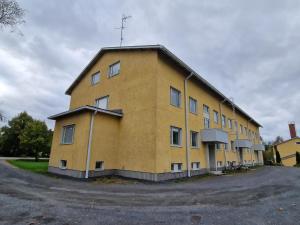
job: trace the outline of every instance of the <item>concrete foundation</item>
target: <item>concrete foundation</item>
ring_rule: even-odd
[[[158,181],[162,181],[182,178],[187,177],[187,171],[178,172],[174,173],[168,172],[170,173],[153,173],[143,172],[124,170],[104,170],[98,171],[92,170],[94,171],[89,171],[89,176],[90,178],[94,178],[104,176],[115,175],[124,177],[129,178],[144,180],[158,182]],[[63,169],[55,167],[50,167],[49,165],[48,172],[65,176],[68,176],[76,178],[85,178],[85,171],[72,170],[68,169]],[[191,172],[191,176],[203,175],[208,173],[208,169],[201,169],[199,170],[192,170]]]

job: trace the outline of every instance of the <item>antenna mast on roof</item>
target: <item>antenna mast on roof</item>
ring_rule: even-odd
[[[122,16],[121,22],[121,26],[122,27],[116,28],[121,30],[120,35],[120,46],[121,48],[124,39],[123,35],[123,31],[126,27],[124,26],[127,19],[131,18],[130,14],[129,16],[126,16],[124,13]]]

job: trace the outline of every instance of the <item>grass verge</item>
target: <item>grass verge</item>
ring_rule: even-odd
[[[31,171],[37,173],[47,173],[48,169],[48,161],[44,160],[41,160],[37,162],[35,160],[31,160],[21,159],[19,160],[7,160],[7,162],[8,162],[14,166],[19,168],[22,169]]]

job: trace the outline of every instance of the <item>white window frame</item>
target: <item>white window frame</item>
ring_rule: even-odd
[[[108,109],[109,101],[109,95],[108,95],[95,99],[95,107],[96,107],[100,108],[98,103],[102,100],[107,99],[106,102],[106,108],[101,108],[104,109]]]
[[[204,104],[203,107],[203,113],[204,121],[203,119],[204,123],[204,127],[205,129],[210,128],[210,110],[209,106],[208,106]]]
[[[170,87],[170,104],[175,107],[180,108],[181,106],[181,91],[180,91],[177,89],[173,87]],[[173,90],[177,95],[178,93],[178,104],[173,102],[172,94]]]
[[[95,171],[103,171],[104,169],[104,161],[96,161],[95,164]],[[97,168],[96,165],[97,167],[97,163],[101,163],[101,168]]]
[[[108,77],[111,78],[120,74],[120,67],[121,69],[120,61],[118,61],[114,63],[110,65],[109,64],[109,68]],[[115,65],[119,65],[119,68],[117,72],[114,72],[113,70],[114,66],[117,66]]]
[[[217,124],[219,123],[219,112],[215,110],[213,111],[214,117],[214,123]]]
[[[232,119],[228,118],[228,125],[229,129],[233,129]]]
[[[192,162],[191,165],[191,169],[194,170],[200,170],[200,162]]]
[[[171,163],[171,172],[174,173],[182,172],[182,163]]]
[[[221,117],[222,128],[226,128],[226,117],[223,113]]]
[[[197,100],[191,97],[189,97],[189,103],[190,113],[197,114],[198,112],[198,107]],[[193,111],[191,105],[192,107],[191,103],[194,103],[195,105],[195,111]]]
[[[92,86],[95,85],[100,82],[101,76],[100,71],[97,72],[91,75],[91,84]],[[98,79],[95,79],[95,77],[98,77]]]
[[[191,148],[199,148],[199,132],[198,132],[191,130],[190,133],[190,144]],[[192,145],[193,141],[192,142],[193,136],[193,134],[196,134],[196,146],[194,146]]]
[[[178,127],[172,126],[170,128],[170,142],[171,146],[180,147],[182,146],[182,129]],[[174,144],[173,135],[173,131],[174,131],[177,130],[178,132],[179,137],[178,138],[178,142],[179,142],[178,144]]]
[[[75,126],[75,124],[67,124],[69,125],[65,125],[62,127],[61,140],[61,144],[66,145],[73,144],[74,142]],[[72,135],[71,142],[66,142],[65,140],[67,127],[68,128],[71,127],[72,127]]]
[[[59,168],[62,169],[67,169],[67,160],[61,160],[60,161]],[[65,162],[65,166],[63,166],[63,161]]]

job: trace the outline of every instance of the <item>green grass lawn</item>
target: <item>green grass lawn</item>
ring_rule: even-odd
[[[22,169],[27,170],[38,173],[47,173],[48,167],[48,161],[44,160],[39,160],[41,161],[36,162],[33,160],[29,160],[22,159],[18,160],[8,160],[9,163],[17,167]]]

